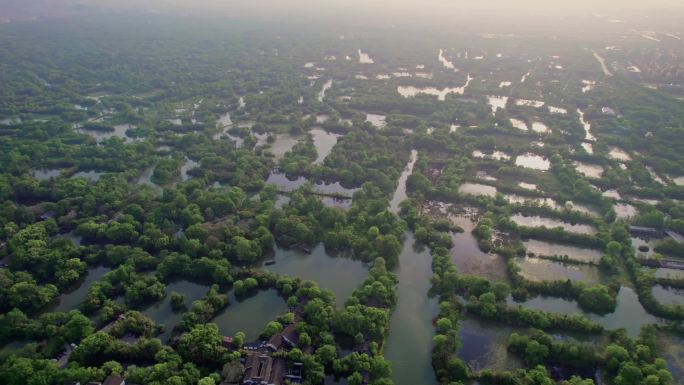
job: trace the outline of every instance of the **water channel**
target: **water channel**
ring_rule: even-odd
[[[431,286],[430,279],[432,275],[431,256],[427,249],[415,249],[413,233],[408,232],[403,243],[403,248],[399,258],[399,265],[395,272],[399,280],[397,291],[398,301],[390,322],[390,332],[385,348],[385,358],[389,360],[392,365],[392,380],[397,385],[412,385],[419,384],[423,385],[436,384],[436,379],[431,363],[432,338],[434,334],[432,320],[439,312],[437,299],[426,297]],[[410,159],[400,177],[397,188],[390,203],[390,211],[397,213],[399,209],[399,203],[406,198],[406,180],[411,173],[417,158],[417,152],[412,149]]]

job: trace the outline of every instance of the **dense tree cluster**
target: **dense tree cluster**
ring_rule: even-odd
[[[122,374],[128,383],[194,385],[240,382],[244,373],[246,333],[224,336],[213,322],[226,308],[273,290],[287,305],[282,314],[261,324],[260,342],[287,332],[298,337],[293,345],[269,354],[274,358],[302,364],[305,384],[323,384],[330,375],[353,384],[391,385],[391,363],[384,358],[391,317],[398,302],[396,271],[408,228],[418,243],[428,246],[432,260],[431,295],[439,297],[439,312],[433,320],[432,363],[438,383],[591,385],[589,369],[600,368],[611,385],[668,385],[673,381],[654,339],[661,331],[682,332],[684,306],[661,303],[653,294],[654,284],[684,288],[684,279],[656,277],[649,268],[684,256],[684,246],[675,239],[660,240],[650,260],[634,252],[629,224],[684,233],[684,188],[676,183],[684,168],[681,144],[684,109],[679,101],[658,91],[647,90],[622,77],[602,78],[591,93],[581,90],[582,80],[597,77],[589,50],[553,41],[553,57],[548,42],[525,38],[527,51],[509,39],[449,36],[448,46],[478,44],[477,61],[448,48],[460,71],[446,70],[434,59],[437,41],[393,28],[391,38],[377,31],[344,40],[336,29],[242,23],[193,22],[151,18],[122,20],[114,16],[66,26],[65,22],[8,23],[0,26],[0,341],[0,383],[9,385],[101,381],[110,374]],[[331,256],[358,259],[370,272],[349,298],[339,299],[324,284],[273,272],[266,267],[284,247],[304,256],[320,243]],[[637,340],[582,317],[531,309],[524,302],[539,295],[576,302],[582,310],[599,315],[615,311],[621,286],[632,284],[645,310],[669,322],[646,326]],[[460,358],[462,320],[471,318],[516,328],[507,341],[508,353],[522,359],[522,368],[511,371],[474,368]],[[502,259],[502,281],[462,273],[454,266],[454,234],[466,231],[483,254]],[[606,281],[591,284],[562,277],[537,282],[524,277],[515,258],[524,256],[597,270]],[[523,242],[532,239],[601,250],[600,261],[585,262],[565,255],[528,255]],[[596,228],[591,235],[560,228],[521,226],[511,219],[514,215],[537,216]],[[462,92],[450,92],[441,100],[429,95],[405,97],[397,92],[399,86],[452,88],[464,84]],[[362,42],[377,52],[375,65],[357,64],[354,56]],[[548,170],[520,166],[518,156],[535,154],[549,164]],[[312,128],[325,130],[335,142],[325,158]],[[403,198],[402,170],[408,198],[401,203],[398,216],[388,207],[393,193]],[[601,167],[600,177],[584,175],[578,162]],[[571,332],[596,339],[591,346],[564,338]],[[472,229],[452,209],[473,209]],[[496,95],[509,98],[500,109],[486,104]],[[170,287],[177,282],[199,286],[198,293]],[[465,182],[494,194],[464,193]],[[554,366],[568,367],[572,374],[559,379]],[[410,176],[406,168],[414,149],[418,156]],[[615,203],[630,204],[637,212],[624,214]],[[614,147],[627,151],[629,160],[613,157]],[[589,122],[596,140],[587,140],[584,123]],[[557,76],[562,61],[566,76]],[[288,181],[268,184],[283,175]],[[543,94],[543,107],[533,104]],[[549,130],[533,129],[542,122]]]

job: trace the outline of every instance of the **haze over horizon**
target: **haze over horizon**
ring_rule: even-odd
[[[106,0],[7,0],[0,4],[0,14],[5,21],[71,15],[84,13],[125,12],[191,17],[238,18],[236,17],[276,21],[295,20],[313,20],[337,22],[395,22],[445,24],[456,24],[496,20],[500,22],[520,23],[559,19],[568,23],[573,23],[573,18],[584,18],[604,19],[614,22],[622,21],[617,17],[668,17],[676,19],[684,12],[684,2],[674,0],[634,1],[605,0],[600,2],[584,0],[549,5],[548,1],[536,0],[511,1],[499,0],[469,1],[430,0],[424,1],[415,0],[371,1],[297,0],[293,1],[267,0],[254,1],[240,0],[199,0],[190,2],[178,0],[124,0],[120,1]]]

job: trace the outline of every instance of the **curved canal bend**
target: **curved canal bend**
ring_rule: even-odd
[[[391,318],[390,332],[385,349],[385,357],[392,365],[392,379],[395,385],[437,384],[431,362],[432,339],[435,331],[431,321],[438,313],[438,299],[427,297],[431,284],[430,279],[432,275],[431,256],[427,249],[421,250],[414,249],[414,233],[408,232],[403,244],[402,252],[399,257],[399,266],[395,272],[398,276],[399,282],[397,290],[398,298],[397,305]],[[400,202],[406,199],[406,180],[411,173],[417,158],[417,152],[412,150],[410,159],[399,180],[398,186],[390,203],[390,211],[398,214]]]

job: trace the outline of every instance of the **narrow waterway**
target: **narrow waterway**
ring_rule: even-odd
[[[397,188],[390,202],[389,210],[394,213],[399,213],[399,204],[407,198],[406,189],[406,182],[409,175],[411,175],[412,171],[418,155],[416,150],[411,150],[411,153],[409,161],[406,166],[399,179]]]
[[[414,235],[408,232],[403,245],[403,250],[399,257],[399,266],[396,271],[399,280],[398,291],[398,302],[395,310],[391,318],[390,331],[385,350],[385,358],[392,364],[392,379],[395,385],[435,384],[436,380],[431,363],[432,339],[434,335],[433,318],[438,315],[438,302],[436,298],[428,298],[428,292],[430,288],[431,266],[431,257],[427,249],[419,251],[413,248],[414,240]]]
[[[324,83],[321,90],[318,95],[318,101],[322,103],[325,96],[326,91],[331,88],[333,83],[332,79]]]
[[[431,362],[432,339],[434,335],[432,320],[438,313],[438,302],[436,298],[427,298],[432,274],[431,263],[431,257],[428,249],[415,250],[413,233],[408,232],[405,238],[402,251],[399,257],[399,266],[395,272],[399,278],[398,291],[398,302],[391,319],[389,336],[385,348],[385,358],[392,364],[392,379],[395,385],[435,384],[436,380]],[[390,211],[398,212],[400,202],[406,198],[406,180],[412,172],[418,153],[412,149],[410,159],[399,180],[397,189],[390,204]]]
[[[605,62],[605,59],[596,52],[594,50],[593,55],[599,63],[602,69],[603,73],[607,76],[613,76],[612,72],[609,70]]]
[[[47,308],[48,311],[55,312],[67,312],[71,310],[77,309],[80,304],[87,298],[88,292],[92,284],[100,280],[111,268],[100,266],[87,268],[87,273],[82,277],[76,285],[64,292],[51,303]]]

